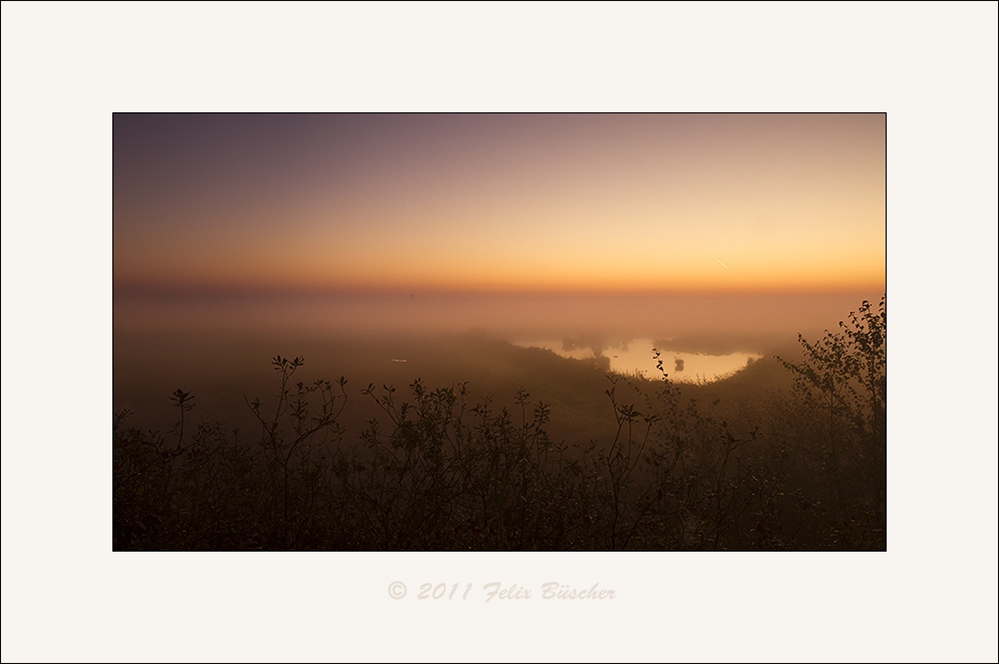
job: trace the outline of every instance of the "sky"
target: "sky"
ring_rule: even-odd
[[[116,296],[321,294],[326,293],[793,293],[884,292],[886,245],[885,114],[126,114],[113,115],[113,282]]]

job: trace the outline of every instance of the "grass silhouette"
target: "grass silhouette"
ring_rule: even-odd
[[[735,408],[689,396],[661,368],[658,380],[610,374],[602,397],[609,406],[611,439],[555,441],[549,433],[553,409],[520,389],[511,406],[497,406],[489,396],[475,400],[465,384],[433,388],[416,379],[404,394],[391,385],[367,385],[358,396],[376,405],[378,413],[356,437],[348,437],[341,421],[350,400],[346,379],[305,383],[293,380],[305,359],[273,358],[280,385],[273,401],[247,401],[260,435],[245,442],[237,431],[204,418],[192,428],[193,395],[178,389],[172,397],[179,414],[177,425],[165,435],[128,427],[129,412],[115,414],[113,442],[113,548],[120,550],[885,550],[885,299],[876,311],[867,301],[835,332],[812,344],[799,337],[802,360],[777,359],[795,380],[791,391],[771,391]]]

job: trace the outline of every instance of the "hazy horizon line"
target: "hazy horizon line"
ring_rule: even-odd
[[[429,298],[452,297],[540,297],[695,297],[842,296],[886,293],[886,283],[845,287],[831,287],[821,288],[804,286],[767,289],[759,288],[681,288],[671,289],[649,288],[645,289],[631,288],[540,288],[536,289],[514,288],[455,287],[451,288],[387,288],[370,287],[348,288],[246,288],[163,286],[136,286],[116,285],[112,286],[112,298],[117,299],[224,299],[241,300],[286,298],[290,299],[333,298],[402,298],[425,297]]]

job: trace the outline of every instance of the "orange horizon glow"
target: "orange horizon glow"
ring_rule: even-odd
[[[734,287],[730,288],[699,286],[666,288],[610,287],[576,285],[561,287],[515,287],[508,284],[464,284],[460,286],[442,285],[366,285],[328,287],[305,285],[272,280],[267,283],[199,282],[187,282],[173,281],[166,283],[135,281],[116,284],[114,298],[206,297],[213,298],[326,297],[355,296],[361,297],[436,296],[495,296],[499,297],[540,296],[661,296],[757,295],[843,295],[884,293],[887,289],[883,277],[880,282],[857,280],[834,285],[804,282],[793,286],[782,284],[771,287]]]
[[[165,115],[115,115],[115,292],[322,293],[326,292],[635,293],[779,293],[881,291],[885,289],[885,115],[659,115]]]

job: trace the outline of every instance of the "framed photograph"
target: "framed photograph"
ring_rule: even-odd
[[[886,550],[886,117],[884,113],[618,114],[144,114],[114,114],[114,550],[607,551]]]

